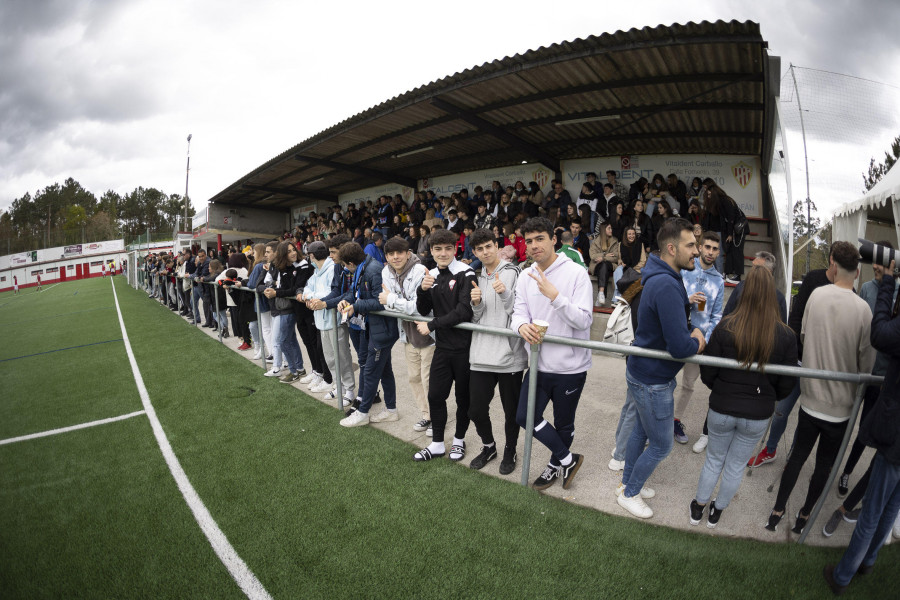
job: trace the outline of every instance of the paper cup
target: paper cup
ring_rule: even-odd
[[[549,323],[545,321],[541,320],[533,320],[531,324],[535,325],[540,331],[541,342],[542,341],[549,327]]]

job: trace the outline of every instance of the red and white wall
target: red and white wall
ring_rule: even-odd
[[[124,239],[108,241],[39,250],[0,257],[0,292],[12,290],[15,276],[20,289],[37,285],[37,278],[39,274],[43,285],[102,276],[102,265],[106,265],[108,274],[110,261],[114,261],[117,274],[121,272],[121,264],[125,257]]]

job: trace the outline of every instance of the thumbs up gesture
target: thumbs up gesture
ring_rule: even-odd
[[[501,295],[505,293],[507,289],[505,285],[502,281],[499,276],[496,276],[492,286],[495,292],[499,295]]]
[[[476,281],[472,281],[471,300],[471,305],[476,306],[480,304],[482,300],[482,293]]]
[[[390,292],[384,283],[382,285],[382,291],[378,297],[378,301],[382,306],[387,306],[388,302],[388,299]]]
[[[426,291],[430,289],[434,285],[435,279],[429,271],[424,278],[421,285],[421,289]]]

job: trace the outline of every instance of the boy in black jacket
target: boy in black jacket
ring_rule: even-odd
[[[424,316],[433,312],[434,318],[431,322],[416,321],[419,332],[424,335],[436,332],[435,352],[430,372],[428,399],[433,431],[433,443],[413,455],[415,461],[425,461],[445,455],[444,432],[448,415],[447,402],[451,385],[455,384],[457,408],[456,429],[449,456],[450,460],[459,461],[465,457],[465,436],[469,423],[469,381],[470,373],[469,354],[472,332],[454,328],[456,324],[472,321],[471,290],[477,284],[474,273],[467,265],[455,260],[457,236],[448,230],[437,230],[431,234],[429,242],[432,255],[437,264],[424,278],[417,294],[417,311]]]

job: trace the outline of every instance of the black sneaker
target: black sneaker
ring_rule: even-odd
[[[359,407],[361,402],[360,398],[356,398],[351,404],[347,411],[345,411],[345,416],[348,417],[354,413]]]
[[[795,525],[791,531],[796,534],[802,534],[808,520],[808,515],[805,517],[801,517],[799,511],[796,518]]]
[[[382,402],[382,399],[379,393],[377,391],[374,399],[373,402],[373,404],[377,404]]]
[[[497,457],[497,452],[496,445],[491,446],[483,446],[481,453],[474,458],[470,464],[470,468],[477,470],[482,469],[489,462]]]
[[[553,465],[548,465],[540,476],[532,484],[533,489],[541,491],[548,488],[553,485],[556,479],[560,477],[561,472],[561,468]]]
[[[721,516],[724,510],[717,508],[715,504],[715,499],[710,504],[709,508],[707,526],[709,528],[715,528],[718,523]]]
[[[563,481],[563,489],[569,489],[576,474],[583,462],[583,455],[573,453],[572,455],[573,461],[567,466],[561,466]]]
[[[777,532],[777,527],[781,520],[784,515],[776,515],[773,511],[770,515],[766,524],[765,529],[772,532]]]
[[[838,497],[843,498],[848,494],[849,490],[849,474],[845,473],[840,476],[838,486]]]
[[[505,447],[504,454],[499,467],[499,473],[502,475],[508,475],[514,471],[517,459],[517,455],[514,448]]]
[[[693,499],[690,504],[690,524],[694,526],[698,525],[702,519],[705,507],[697,503],[696,499]]]

